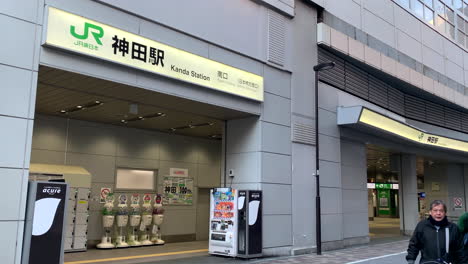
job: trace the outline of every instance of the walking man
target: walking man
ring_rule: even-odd
[[[429,263],[442,263],[463,264],[468,263],[464,255],[462,241],[459,231],[456,225],[448,221],[446,216],[447,208],[443,201],[439,200],[435,200],[430,205],[430,216],[426,219],[419,222],[414,231],[407,250],[408,254],[406,257],[408,264],[414,264],[419,252],[421,252],[421,264],[428,262]]]

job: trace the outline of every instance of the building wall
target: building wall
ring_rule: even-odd
[[[41,19],[40,10],[40,1],[26,1],[8,1],[0,3],[0,33],[5,41],[0,52],[0,77],[2,89],[0,91],[0,127],[2,127],[0,134],[0,145],[2,149],[0,156],[0,176],[3,181],[5,197],[9,197],[9,202],[0,204],[0,231],[3,235],[0,245],[0,257],[4,263],[20,263],[21,259],[23,230],[24,225],[27,184],[35,101],[35,94],[37,79],[39,48],[38,44],[40,40],[41,30],[39,23]]]
[[[115,176],[117,168],[129,168],[157,170],[157,191],[149,193],[163,193],[163,177],[169,174],[169,168],[188,168],[189,176],[194,179],[193,206],[165,206],[165,220],[162,226],[162,236],[170,236],[183,235],[187,238],[196,236],[197,196],[198,188],[220,187],[221,171],[221,141],[211,140],[174,135],[152,131],[114,126],[110,125],[42,115],[36,115],[33,134],[31,162],[63,165],[80,166],[92,173],[92,182],[90,204],[90,212],[88,230],[88,241],[100,240],[103,233],[101,212],[103,204],[99,203],[100,191],[102,187],[110,187],[116,194],[125,193],[130,196],[133,192],[124,192],[115,190]],[[140,191],[141,196],[149,191]]]
[[[235,176],[229,184],[233,187],[259,189],[264,190],[264,230],[276,230],[278,226],[291,227],[292,219],[291,184],[291,77],[290,66],[292,62],[288,55],[292,51],[289,37],[291,33],[291,20],[276,9],[272,10],[270,5],[263,5],[250,1],[231,1],[222,4],[209,0],[195,3],[178,1],[159,3],[158,7],[151,1],[136,5],[123,1],[78,1],[70,2],[47,0],[46,4],[138,34],[213,60],[263,76],[265,84],[264,102],[260,103],[207,89],[175,81],[169,81],[154,75],[108,63],[99,63],[94,59],[65,53],[48,48],[41,48],[41,64],[130,85],[241,111],[253,114],[257,117],[229,121],[226,133],[227,143],[226,169],[234,169]],[[289,254],[292,243],[292,235],[276,232],[264,231],[264,254]],[[278,193],[282,193],[284,198],[279,200]],[[301,87],[309,84],[300,83]],[[181,9],[182,4],[187,8]]]
[[[425,163],[424,166],[424,190],[426,193],[426,205],[429,211],[430,202],[437,199],[444,201],[447,205],[447,213],[449,217],[458,217],[465,212],[465,207],[466,199],[464,187],[465,186],[463,168],[462,164],[441,162],[436,160],[435,162]],[[455,198],[463,198],[463,208],[457,209],[455,208],[453,200]],[[434,189],[432,185],[437,183],[440,188],[439,190]]]
[[[374,67],[390,74],[426,91],[465,108],[468,108],[468,98],[466,88],[468,84],[468,55],[465,49],[457,45],[455,41],[441,34],[430,25],[420,20],[413,14],[391,0],[362,0],[358,1],[350,0],[324,0],[320,1],[312,1],[325,7],[324,22],[335,30],[350,38],[346,40],[340,36],[332,36],[337,42],[337,46],[342,48],[352,56],[358,58],[362,56],[362,60]]]

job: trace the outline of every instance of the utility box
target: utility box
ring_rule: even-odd
[[[262,256],[262,191],[256,190],[240,190],[238,196],[238,238],[237,257],[242,258],[253,258]]]
[[[65,233],[66,209],[68,201],[68,194],[67,196],[68,187],[66,183],[50,182],[34,181],[29,182],[25,226],[24,230],[23,247],[22,264],[40,264],[44,263],[57,264],[63,263],[63,258],[65,238]]]

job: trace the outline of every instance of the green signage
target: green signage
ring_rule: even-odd
[[[376,189],[392,189],[392,184],[376,183],[375,186]]]

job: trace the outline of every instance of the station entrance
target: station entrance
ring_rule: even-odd
[[[242,112],[106,80],[41,65],[39,73],[31,158],[31,180],[49,181],[62,176],[69,185],[69,196],[64,247],[65,253],[65,262],[80,263],[127,261],[144,261],[202,255],[207,255],[209,223],[209,192],[211,188],[222,186],[224,171],[224,133],[227,120],[243,118],[251,115]],[[154,216],[147,223],[141,222],[146,213]],[[98,249],[104,242],[107,250]],[[142,240],[151,245],[143,247]],[[110,193],[114,197],[112,201],[108,200]],[[156,239],[150,240],[152,232]]]
[[[428,217],[430,203],[434,200],[441,200],[446,203],[448,220],[457,223],[459,216],[464,212],[465,204],[464,165],[446,160],[423,155],[406,154],[399,151],[372,144],[367,144],[367,180],[369,227],[370,242],[386,242],[401,239],[404,235],[408,236],[412,234],[412,228],[419,221]],[[408,160],[408,156],[412,156],[413,162],[409,163],[403,159]],[[402,192],[406,192],[406,197],[402,197]],[[404,199],[416,199],[417,203],[413,200],[409,201]]]

